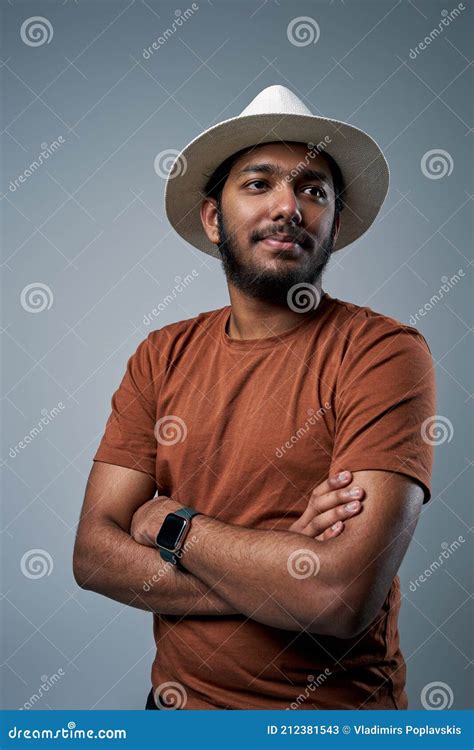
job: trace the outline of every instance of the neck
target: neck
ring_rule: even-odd
[[[264,338],[281,334],[296,326],[307,317],[314,315],[324,291],[321,286],[321,278],[312,287],[311,294],[305,291],[304,287],[294,293],[292,303],[292,307],[288,306],[283,307],[255,298],[249,297],[231,284],[228,285],[231,304],[231,311],[226,332],[232,339],[253,339]]]

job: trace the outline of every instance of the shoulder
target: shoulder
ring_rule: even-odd
[[[174,350],[181,345],[185,345],[191,338],[212,334],[212,329],[219,324],[228,307],[224,307],[202,312],[192,317],[168,324],[160,328],[150,331],[145,340],[141,343],[146,343],[149,350],[157,356],[160,353],[168,353]]]
[[[344,342],[344,354],[352,354],[361,353],[384,345],[392,349],[423,351],[432,356],[428,343],[422,333],[416,328],[368,306],[361,306],[351,302],[330,297],[331,313],[330,321],[340,334]]]

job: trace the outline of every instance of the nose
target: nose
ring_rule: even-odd
[[[278,186],[277,190],[273,191],[273,201],[271,213],[272,222],[280,222],[300,224],[302,220],[302,215],[293,189],[290,184],[286,183]]]

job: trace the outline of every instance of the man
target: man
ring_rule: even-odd
[[[331,254],[359,238],[376,218],[388,190],[388,168],[381,150],[367,134],[345,123],[315,116],[284,86],[272,86],[262,91],[238,117],[218,124],[191,142],[177,158],[166,185],[166,212],[176,232],[199,249],[222,260],[232,304],[153,331],[140,343],[112,400],[112,408],[88,483],[75,547],[74,570],[78,584],[129,605],[153,611],[156,653],[147,708],[210,709],[406,709],[405,664],[399,645],[397,622],[401,596],[397,573],[413,533],[422,506],[431,496],[432,449],[421,428],[434,412],[434,374],[429,347],[417,330],[370,309],[333,298],[322,290],[321,278]]]

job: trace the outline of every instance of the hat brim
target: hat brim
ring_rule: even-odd
[[[236,117],[220,123],[201,134],[187,145],[174,160],[167,179],[164,198],[166,214],[172,226],[183,239],[204,252],[217,258],[221,257],[216,245],[209,241],[202,225],[200,214],[201,205],[204,198],[204,188],[210,175],[228,157],[244,148],[277,141],[290,141],[314,144],[315,148],[323,142],[326,148],[319,148],[321,154],[325,151],[335,159],[342,173],[345,188],[344,197],[344,207],[339,234],[333,251],[342,249],[362,236],[374,221],[385,199],[389,184],[389,167],[380,147],[367,133],[347,123],[327,118],[306,115],[269,113]]]

